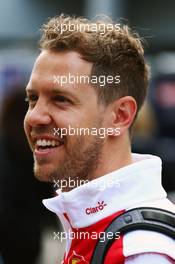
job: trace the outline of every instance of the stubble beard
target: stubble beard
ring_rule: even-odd
[[[50,172],[45,171],[38,166],[35,160],[34,167],[34,173],[37,179],[41,180],[46,179],[51,182],[60,182],[64,180],[67,184],[63,191],[68,191],[72,189],[68,184],[70,179],[75,181],[75,188],[77,183],[77,179],[79,179],[78,183],[79,182],[86,182],[90,181],[93,177],[97,168],[101,164],[101,160],[102,148],[104,144],[104,139],[98,136],[89,136],[81,136],[77,137],[75,142],[72,147],[67,148],[66,156],[63,162],[55,168],[49,171]]]

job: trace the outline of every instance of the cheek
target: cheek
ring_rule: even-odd
[[[94,127],[94,125],[98,124],[99,118],[99,116],[94,113],[91,112],[93,111],[85,111],[82,109],[83,110],[73,111],[53,111],[52,109],[52,119],[54,123],[54,127],[59,128],[68,128],[69,126],[72,128],[89,128]]]
[[[54,122],[57,127],[60,128],[58,127],[64,128],[68,128],[69,126],[69,125],[73,127],[74,127],[80,123],[79,117],[78,114],[75,114],[63,112],[58,112],[60,113],[57,113],[53,115],[52,116]]]

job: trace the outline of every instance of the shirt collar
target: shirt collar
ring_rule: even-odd
[[[95,223],[100,220],[120,210],[126,210],[131,207],[141,203],[147,202],[166,197],[166,193],[161,184],[161,160],[159,157],[150,155],[132,154],[133,163],[103,176],[78,187],[68,192],[63,192],[59,189],[56,197],[48,199],[44,199],[43,203],[47,209],[57,214],[64,227],[66,220],[65,214],[68,218],[72,227],[76,228],[85,227]]]

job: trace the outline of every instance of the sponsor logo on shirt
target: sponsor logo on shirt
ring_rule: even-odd
[[[86,208],[85,211],[87,215],[88,215],[99,212],[99,211],[103,210],[106,205],[107,207],[107,205],[103,200],[102,202],[98,202],[97,206],[93,207]]]

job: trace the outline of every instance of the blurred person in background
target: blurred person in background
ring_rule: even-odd
[[[158,156],[163,160],[162,173],[162,177],[163,185],[168,192],[173,191],[175,187],[175,180],[174,176],[175,166],[175,114],[175,74],[160,74],[153,78],[151,82],[150,93],[148,98],[149,100],[142,109],[134,126],[134,130],[133,151],[141,153],[151,153]]]
[[[45,187],[41,186],[32,176],[32,161],[23,130],[23,119],[27,106],[24,99],[24,87],[17,87],[5,98],[3,105],[1,123],[0,146],[0,165],[1,169],[0,178],[0,251],[4,264],[12,264],[16,263],[21,264],[32,264],[36,263],[38,255],[40,252],[41,224],[41,217],[43,213],[43,209],[41,205],[41,200],[44,196],[43,193],[50,194]]]

